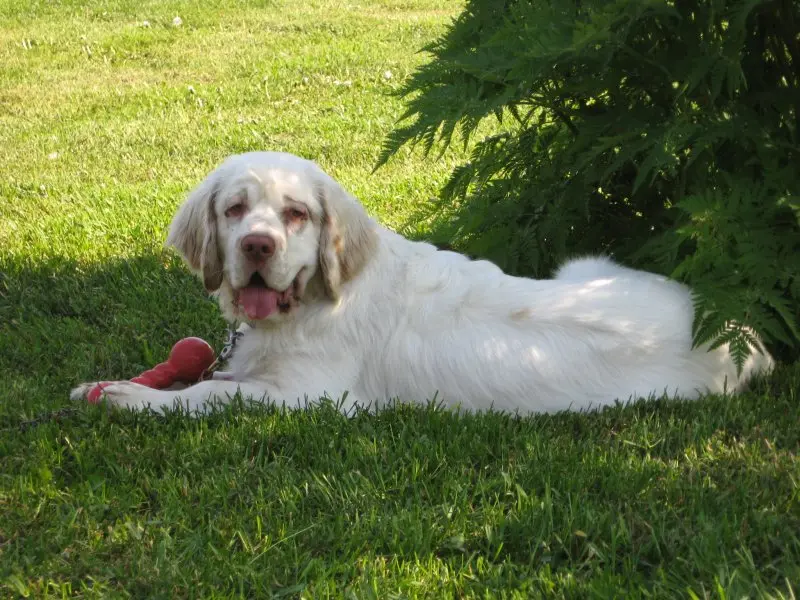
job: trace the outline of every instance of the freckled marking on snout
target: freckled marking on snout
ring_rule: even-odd
[[[523,321],[532,318],[533,314],[533,310],[530,308],[525,308],[517,310],[510,312],[510,318],[514,321]]]

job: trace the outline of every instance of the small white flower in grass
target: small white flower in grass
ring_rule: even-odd
[[[391,80],[393,76],[393,74],[390,70],[386,70],[383,74],[383,78],[388,81],[389,80]]]
[[[308,84],[310,81],[309,77],[305,76],[302,79],[302,83],[304,84]]]
[[[183,23],[181,17],[177,16],[173,19],[172,24],[175,27],[180,27]]]
[[[146,28],[150,28],[150,23],[148,20],[144,20],[141,24],[141,27]]]
[[[59,157],[59,153],[57,152],[51,152],[53,153],[48,154],[47,158],[50,160],[54,160],[58,158]]]

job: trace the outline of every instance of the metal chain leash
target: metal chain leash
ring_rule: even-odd
[[[228,327],[228,332],[226,342],[213,363],[201,374],[200,381],[204,381],[213,377],[214,372],[218,370],[221,364],[227,361],[232,355],[238,340],[245,334],[236,327],[236,323]]]
[[[20,422],[15,426],[0,429],[0,431],[5,432],[16,430],[23,432],[36,427],[42,424],[65,417],[69,417],[73,416],[79,412],[79,408],[70,407],[60,409],[40,414],[40,415],[32,419]]]

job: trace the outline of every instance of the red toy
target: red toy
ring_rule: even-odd
[[[189,337],[178,341],[173,347],[166,362],[161,363],[129,381],[137,383],[156,389],[165,389],[176,383],[182,383],[189,384],[197,382],[201,376],[215,361],[215,354],[211,346],[201,338]],[[88,403],[99,403],[104,388],[114,382],[100,382],[87,395]]]

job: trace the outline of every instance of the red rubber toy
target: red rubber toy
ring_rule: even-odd
[[[212,348],[206,341],[196,337],[189,337],[178,341],[173,347],[166,362],[161,363],[129,381],[137,383],[156,389],[164,389],[176,383],[192,384],[198,381],[205,370],[212,365],[216,357]],[[94,404],[99,402],[104,388],[114,382],[100,382],[87,395],[88,402]]]

